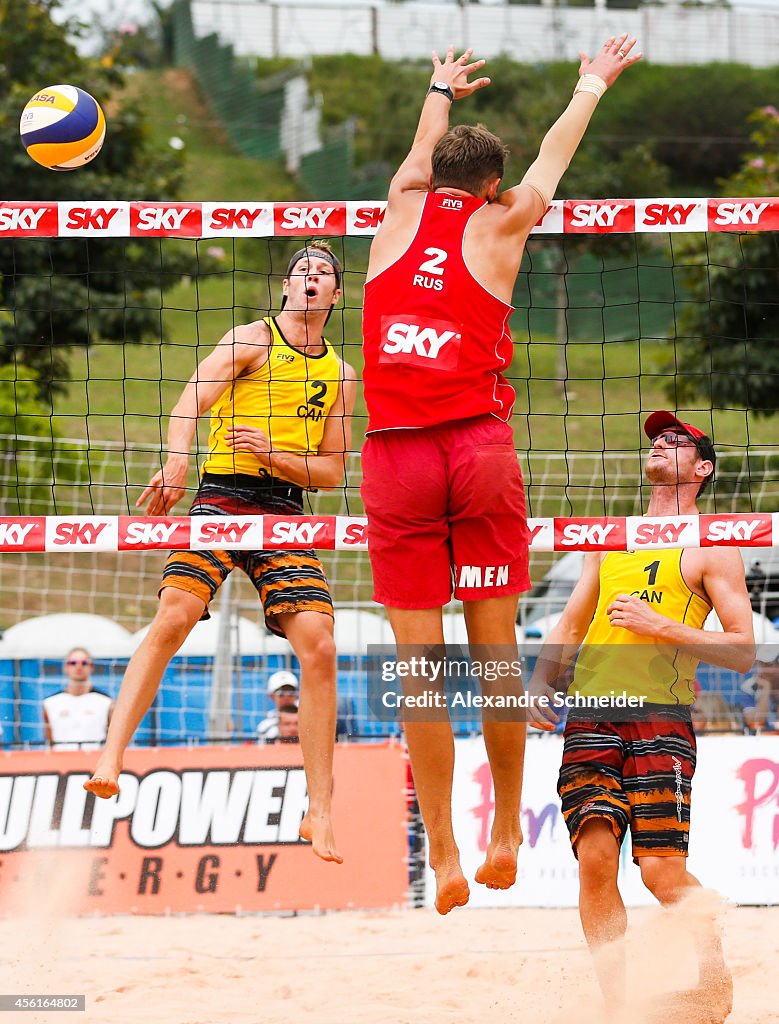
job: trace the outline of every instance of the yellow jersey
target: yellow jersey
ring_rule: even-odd
[[[685,653],[673,644],[660,643],[655,638],[636,634],[622,627],[611,626],[606,610],[619,594],[631,594],[647,602],[652,609],[669,618],[700,629],[711,609],[710,603],[689,589],[681,572],[682,550],[607,552],[600,566],[600,591],[597,607],[577,660],[571,693],[595,696],[609,696],[612,691],[626,691],[630,696],[644,697],[647,704],[690,705],[695,699],[693,682],[699,659]]]
[[[325,351],[318,355],[308,355],[288,344],[273,318],[263,318],[271,333],[271,344],[266,362],[257,370],[230,383],[211,409],[208,455],[203,465],[203,472],[218,474],[245,474],[257,476],[261,468],[256,457],[247,452],[235,452],[225,443],[225,432],[235,424],[258,427],[269,437],[273,450],[305,455],[317,453],[322,441],[326,419],[336,400],[343,377],[342,364],[325,338]]]

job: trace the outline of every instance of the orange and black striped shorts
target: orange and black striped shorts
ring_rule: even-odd
[[[243,569],[257,591],[262,604],[267,628],[278,635],[284,635],[276,618],[281,614],[311,611],[333,616],[333,606],[324,569],[314,550],[280,551],[187,550],[171,552],[164,569],[160,590],[171,587],[191,593],[203,600],[206,606],[202,618],[209,618],[208,605],[233,568]],[[241,475],[204,474],[190,511],[190,515],[302,514],[302,494],[300,488],[272,478],[264,479]]]
[[[558,782],[563,814],[574,850],[584,822],[591,818],[607,819],[620,846],[630,827],[633,857],[687,855],[689,841],[691,786],[696,763],[696,742],[688,709],[658,709],[658,717],[648,720],[621,722],[569,720],[566,725],[563,757]]]

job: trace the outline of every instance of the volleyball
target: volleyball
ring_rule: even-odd
[[[61,171],[76,169],[90,162],[100,152],[105,136],[105,118],[101,107],[90,94],[74,86],[61,84],[45,88],[34,95],[23,109],[20,121],[20,134],[27,152],[36,162],[49,169]]]

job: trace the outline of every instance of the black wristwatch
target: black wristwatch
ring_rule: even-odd
[[[437,81],[432,83],[428,90],[427,94],[436,93],[445,96],[450,102],[454,102],[454,94],[452,88],[445,82],[441,81]]]

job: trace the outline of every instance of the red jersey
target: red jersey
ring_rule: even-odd
[[[463,239],[469,219],[484,206],[487,200],[438,192],[426,195],[418,228],[406,252],[393,264],[366,284],[363,309],[364,367],[364,392],[369,416],[368,431],[424,427],[489,414],[508,422],[516,395],[501,373],[509,367],[514,349],[508,323],[513,308],[490,292],[473,277],[463,258]]]

